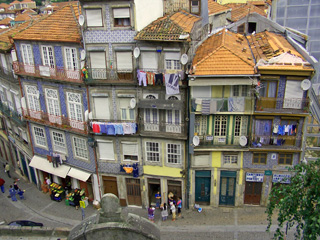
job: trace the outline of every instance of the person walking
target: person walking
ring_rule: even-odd
[[[167,204],[165,203],[161,205],[161,211],[162,221],[166,221],[168,216]]]
[[[78,210],[80,205],[81,198],[79,189],[75,189],[74,196],[74,202],[76,210]]]
[[[160,208],[161,196],[160,192],[159,191],[155,194],[156,202],[156,208]]]
[[[10,171],[10,164],[9,166],[8,161],[5,166],[5,171],[8,175],[9,178],[11,178]]]
[[[16,191],[17,193],[19,189],[17,182],[19,180],[15,180],[13,186],[13,187]]]
[[[148,219],[152,222],[154,222],[154,215],[155,209],[150,203],[148,210]]]
[[[175,221],[176,219],[176,208],[174,204],[172,203],[174,202],[170,202],[170,209],[172,213],[172,221]]]
[[[177,205],[178,211],[178,217],[182,217],[181,216],[182,202],[181,197],[178,197]]]
[[[5,191],[4,185],[5,181],[4,179],[0,178],[0,187],[3,194]]]
[[[17,201],[16,196],[16,190],[12,187],[14,186],[10,185],[9,193],[12,200],[13,201]]]

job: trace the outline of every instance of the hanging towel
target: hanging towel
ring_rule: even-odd
[[[106,128],[107,130],[107,135],[115,135],[115,129],[113,124],[107,124]]]
[[[167,95],[170,95],[179,94],[179,78],[178,74],[165,74],[166,92]]]
[[[123,128],[122,124],[116,124],[114,125],[115,129],[115,134],[122,135],[124,135]]]
[[[92,124],[93,132],[96,133],[100,133],[100,128],[99,124],[95,123]]]
[[[131,134],[131,127],[129,123],[122,123],[124,134]]]
[[[210,113],[210,99],[205,99],[203,100],[202,101],[202,114],[207,115],[211,114]]]
[[[105,123],[101,123],[100,125],[101,133],[105,133],[106,134],[107,133],[106,124]]]
[[[217,111],[217,100],[213,99],[211,99],[210,102],[210,112],[209,110],[210,114],[215,114]]]
[[[163,85],[163,74],[161,73],[157,74],[155,74],[155,85]]]

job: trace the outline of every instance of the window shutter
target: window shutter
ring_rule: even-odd
[[[105,97],[93,97],[94,106],[95,114],[95,118],[100,119],[110,119],[109,103],[109,99]]]
[[[180,60],[180,53],[178,52],[166,52],[165,55],[165,59],[168,60]]]
[[[143,69],[158,69],[158,57],[156,52],[142,52],[141,55],[141,65]]]
[[[15,103],[18,114],[22,115],[22,112],[20,100],[18,96],[16,95],[14,95]]]
[[[198,87],[198,86],[196,87],[192,87],[192,98],[211,98],[211,87],[202,87],[204,86]]]
[[[130,105],[130,102],[131,98],[121,98],[120,101],[120,108],[123,108],[128,109]]]
[[[109,160],[113,160],[115,159],[114,155],[113,142],[102,142],[98,141],[99,158],[102,159]]]
[[[102,10],[100,9],[87,9],[86,12],[87,22],[87,26],[102,26]]]
[[[132,66],[132,53],[130,52],[118,52],[116,53],[117,59],[117,69],[119,70],[123,70],[132,71],[133,67]]]
[[[106,61],[105,52],[90,52],[90,58],[91,68],[101,68],[105,69],[106,67]]]
[[[116,8],[112,10],[114,11],[113,12],[114,18],[130,18],[130,15],[129,8]]]
[[[134,155],[138,156],[138,144],[136,143],[122,143],[123,156],[124,155]]]
[[[7,69],[7,62],[5,56],[5,54],[1,54],[1,62],[4,69]]]

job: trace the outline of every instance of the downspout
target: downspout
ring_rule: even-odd
[[[190,195],[190,161],[189,144],[190,144],[189,137],[189,126],[187,126],[187,139],[186,143],[187,159],[187,168],[186,177],[187,181],[186,190],[186,208],[189,209],[189,205],[190,201],[189,197]],[[190,101],[189,103],[190,95],[190,89],[188,85],[187,92],[187,118],[190,125]]]

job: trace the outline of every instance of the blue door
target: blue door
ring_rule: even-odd
[[[196,171],[195,178],[195,202],[210,203],[210,197],[211,179],[211,171]]]
[[[220,178],[220,189],[219,204],[222,205],[227,205],[234,206],[235,201],[235,197],[236,177],[236,172],[226,171],[221,171]]]

